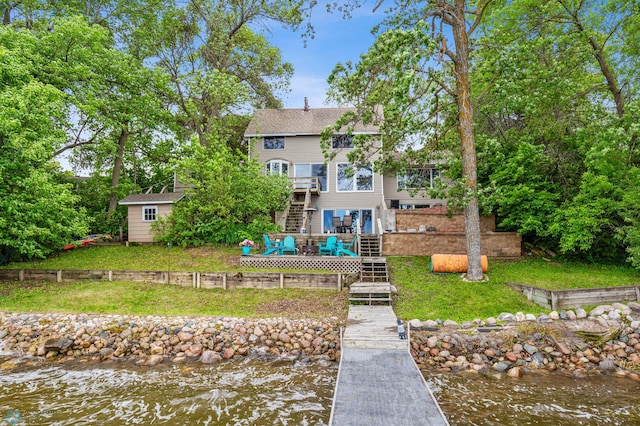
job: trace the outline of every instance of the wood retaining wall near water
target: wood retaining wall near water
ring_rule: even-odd
[[[342,290],[345,274],[341,273],[323,274],[301,273],[237,272],[228,273],[224,272],[147,271],[117,271],[95,270],[20,270],[6,269],[0,271],[0,280],[39,280],[61,282],[92,280],[97,281],[127,281],[179,285],[185,287],[213,289],[260,288],[264,289],[287,288],[312,289],[327,289]]]
[[[565,308],[570,308],[606,304],[618,302],[640,301],[640,286],[629,286],[598,288],[589,288],[562,290],[549,290],[512,282],[505,283],[526,295],[528,300],[533,302],[548,309],[555,310]]]

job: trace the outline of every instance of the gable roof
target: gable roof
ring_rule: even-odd
[[[185,196],[185,192],[165,192],[161,193],[137,194],[130,195],[119,201],[118,204],[123,205],[135,205],[158,204],[171,204],[177,202]]]
[[[338,119],[346,112],[356,110],[353,108],[318,108],[316,109],[266,109],[256,110],[245,132],[245,137],[295,135],[319,135],[325,127],[335,124]],[[359,124],[354,127],[354,133],[371,133],[375,134],[379,133],[378,126],[370,125],[364,126]]]

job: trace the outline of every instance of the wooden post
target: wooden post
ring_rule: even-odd
[[[110,270],[108,272],[108,281],[112,281],[113,279],[113,272],[114,271]]]
[[[635,288],[636,298],[637,301],[640,301],[640,286],[636,286]]]
[[[56,282],[61,282],[62,280],[62,270],[58,270],[57,273],[56,278]]]
[[[223,273],[223,289],[226,290],[227,290],[227,273]]]
[[[338,291],[342,291],[342,273],[338,273]]]
[[[279,276],[280,282],[280,289],[284,289],[284,274],[282,273],[280,273],[280,278]]]
[[[24,281],[24,270],[21,269],[19,272],[19,281]]]
[[[558,303],[558,298],[556,292],[552,291],[551,292],[551,309],[555,311],[556,309],[557,311]]]
[[[196,278],[197,282],[197,288],[201,288],[201,274],[200,272],[196,272],[197,280]]]

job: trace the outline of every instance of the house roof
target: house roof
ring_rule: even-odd
[[[158,204],[169,204],[177,202],[185,196],[185,192],[165,192],[161,193],[137,194],[130,195],[119,201],[118,204],[123,205],[135,205]]]
[[[335,124],[338,119],[346,112],[356,110],[353,108],[311,108],[309,109],[267,109],[257,110],[254,114],[245,132],[245,137],[270,136],[295,135],[319,135],[325,127]],[[354,133],[379,133],[378,127],[373,125],[364,126],[359,124],[354,127]]]

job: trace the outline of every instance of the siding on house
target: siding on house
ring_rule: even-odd
[[[276,160],[288,163],[288,178],[299,177],[295,175],[295,164],[322,164],[326,161],[320,145],[320,135],[323,129],[335,123],[341,115],[350,110],[349,108],[321,108],[317,109],[269,109],[256,111],[246,130],[245,137],[250,143],[249,151],[252,158],[257,158],[259,162],[264,164]],[[312,233],[326,232],[330,230],[329,211],[362,210],[371,210],[372,233],[377,231],[376,221],[384,215],[383,211],[391,207],[391,200],[400,200],[400,204],[421,205],[445,204],[444,200],[432,200],[421,196],[411,197],[407,190],[397,191],[397,177],[387,177],[373,172],[373,191],[337,191],[337,180],[338,163],[348,163],[347,156],[351,148],[332,149],[336,155],[332,160],[326,162],[327,186],[320,195],[313,195],[311,205],[319,210],[312,216],[311,229]],[[285,137],[284,149],[264,149],[264,137]],[[377,127],[356,125],[353,134],[370,134],[377,138],[379,131]]]
[[[145,207],[150,207],[155,206],[157,209],[157,217],[165,217],[172,211],[173,205],[185,196],[184,192],[171,192],[140,194],[132,194],[117,203],[128,206],[128,241],[144,243],[153,242],[153,234],[151,228],[152,221],[145,221],[143,217]]]
[[[135,242],[146,243],[153,242],[153,233],[150,226],[155,222],[147,222],[143,221],[143,215],[144,207],[157,206],[157,217],[166,217],[172,210],[173,204],[145,204],[141,205],[128,205],[128,242]]]

